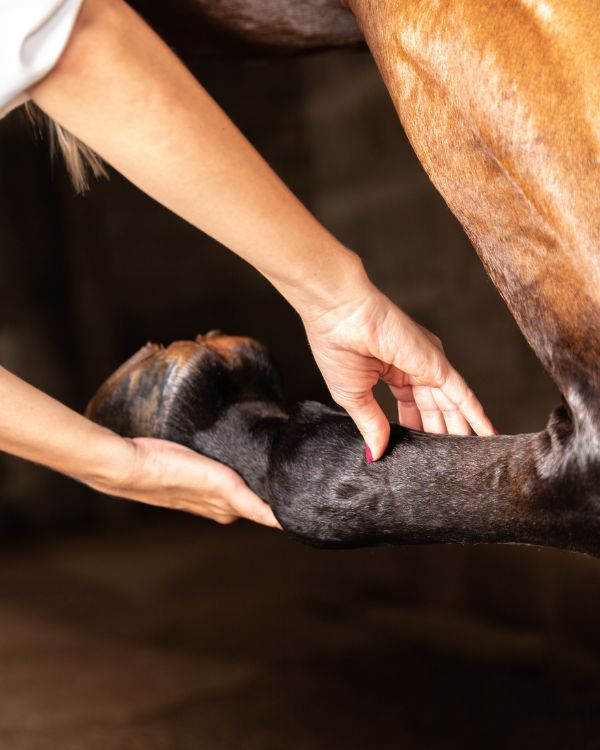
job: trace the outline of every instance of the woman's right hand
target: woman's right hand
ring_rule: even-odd
[[[334,400],[347,411],[364,437],[369,460],[380,458],[386,449],[390,433],[389,423],[373,394],[373,388],[380,379],[387,384],[398,403],[399,424],[409,428],[440,434],[470,435],[472,430],[479,436],[494,435],[495,431],[482,406],[462,377],[449,362],[439,339],[410,318],[369,281],[360,262],[355,273],[349,275],[350,282],[337,293],[331,293],[323,300],[297,306],[304,323],[313,354]]]
[[[125,460],[115,461],[114,468],[107,479],[89,481],[82,477],[77,477],[93,488],[104,493],[142,502],[148,504],[187,512],[205,517],[222,524],[229,524],[241,517],[266,526],[280,528],[270,507],[253,492],[249,488],[238,474],[226,466],[173,442],[151,438],[126,439],[115,436],[116,440],[122,441],[119,451],[123,450]]]

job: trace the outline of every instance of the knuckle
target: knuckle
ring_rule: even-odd
[[[229,497],[235,498],[241,494],[245,490],[246,486],[243,480],[236,474],[232,473],[228,478],[227,476],[227,481],[223,483],[225,492]]]
[[[459,412],[458,408],[454,406],[448,406],[441,409],[440,409],[445,418],[447,417],[452,419],[456,417]]]
[[[420,367],[414,377],[416,381],[416,387],[419,386],[429,388],[440,388],[444,386],[448,379],[449,367],[447,361],[439,356],[435,356],[422,362]]]
[[[473,406],[476,401],[473,391],[469,387],[465,385],[463,392],[459,398],[456,403],[457,408],[462,410],[466,407]]]
[[[414,391],[414,400],[420,411],[437,410],[429,388],[425,386],[415,386]]]
[[[332,392],[332,396],[335,403],[345,408],[350,408],[359,406],[364,399],[364,395],[338,391]]]
[[[449,373],[449,363],[444,359],[436,358],[431,369],[431,379],[433,387],[439,388],[443,388],[448,379]]]

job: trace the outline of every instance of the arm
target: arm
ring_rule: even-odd
[[[129,440],[88,420],[0,367],[0,449],[22,458],[36,462],[77,479],[102,492],[155,505],[187,511],[224,523],[243,517],[271,526],[278,526],[271,511],[244,483],[237,474],[219,463],[199,456],[186,448],[164,440],[144,439]]]
[[[83,141],[148,194],[252,263],[287,299],[303,318],[315,357],[335,400],[351,414],[376,459],[383,454],[389,437],[389,425],[372,394],[372,388],[380,378],[389,384],[398,400],[400,420],[404,425],[439,432],[470,432],[469,424],[480,434],[491,434],[492,428],[477,400],[445,357],[438,341],[417,325],[371,285],[357,256],[334,239],[290,192],[173,53],[122,0],[87,0],[68,46],[56,68],[31,91],[32,97],[50,116]]]
[[[49,76],[30,90],[34,101],[59,123],[83,141],[143,191],[250,262],[296,306],[315,298],[324,299],[344,287],[363,284],[364,272],[358,257],[336,241],[292,194],[176,56],[127,4],[119,0],[87,0],[66,50]]]

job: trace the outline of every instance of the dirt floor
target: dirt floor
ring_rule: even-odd
[[[424,592],[415,589],[416,569],[426,559],[450,585],[457,555],[450,547],[424,557],[421,550],[399,549],[329,552],[306,549],[277,533],[241,524],[227,529],[165,514],[165,520],[130,530],[28,544],[4,551],[0,568],[0,747],[12,750],[203,750],[313,750],[341,748],[597,748],[600,725],[600,656],[591,637],[588,642],[554,623],[551,629],[532,616],[513,616],[469,614],[469,608],[446,601],[424,603]],[[598,579],[600,571],[582,558],[561,555],[561,561],[573,560]],[[483,568],[489,554],[502,555],[502,551],[481,548],[460,553],[480,556]],[[523,566],[529,568],[536,550],[522,550]],[[519,588],[519,567],[513,564],[511,589]],[[495,603],[503,598],[493,581]]]

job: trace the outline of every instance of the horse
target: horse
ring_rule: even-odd
[[[219,334],[162,348],[149,345],[113,375],[92,400],[87,415],[124,434],[153,435],[181,442],[234,468],[271,506],[286,531],[309,544],[334,547],[394,543],[495,542],[543,545],[600,555],[600,410],[598,366],[600,351],[600,70],[597,64],[600,36],[596,21],[600,3],[577,0],[444,1],[431,0],[308,0],[300,4],[286,0],[195,0],[180,7],[188,28],[217,28],[222,32],[223,54],[231,54],[231,46],[257,44],[262,53],[366,44],[374,57],[408,137],[427,174],[465,230],[491,278],[563,398],[541,433],[484,438],[426,435],[393,425],[389,449],[381,462],[367,464],[358,432],[347,416],[336,409],[309,402],[285,411],[274,365],[259,342]],[[152,0],[139,0],[137,6],[152,20]]]

